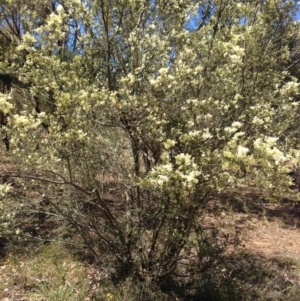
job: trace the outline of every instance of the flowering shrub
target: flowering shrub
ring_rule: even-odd
[[[287,1],[273,0],[258,4],[251,1],[209,1],[204,3],[196,1],[78,1],[68,0],[57,6],[37,25],[37,17],[25,4],[20,18],[29,26],[18,46],[14,48],[13,63],[3,62],[0,67],[11,68],[27,86],[23,90],[24,96],[22,107],[10,117],[10,133],[14,158],[22,168],[11,175],[42,181],[47,187],[53,206],[73,225],[97,260],[113,266],[112,270],[134,275],[140,279],[160,280],[174,273],[178,267],[184,249],[194,250],[200,239],[201,226],[199,215],[204,214],[207,202],[219,199],[222,192],[248,186],[250,181],[260,189],[266,199],[278,199],[288,192],[290,180],[282,163],[295,159],[295,148],[299,143],[286,134],[297,119],[299,85],[286,68],[292,58],[291,40],[299,39],[299,23],[291,21],[293,5]],[[14,100],[1,100],[1,109],[9,112]],[[104,254],[114,255],[115,261],[108,264]],[[25,59],[21,61],[15,58],[25,53]],[[63,187],[63,193],[57,191],[59,186]],[[197,239],[190,239],[196,233]]]

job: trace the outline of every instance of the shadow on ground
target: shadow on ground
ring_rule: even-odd
[[[281,202],[275,203],[268,202],[259,195],[252,192],[247,192],[242,195],[234,193],[221,196],[221,204],[226,206],[227,210],[230,208],[233,212],[238,213],[246,213],[255,215],[259,217],[263,216],[271,220],[275,218],[279,219],[281,222],[287,226],[296,227],[300,227],[300,203],[289,199],[283,199]]]
[[[274,258],[270,259],[259,253],[248,253],[244,252],[233,253],[222,258],[222,261],[217,262],[204,272],[202,271],[198,277],[194,277],[192,282],[186,285],[184,292],[184,296],[179,294],[179,300],[192,301],[265,301],[298,301],[300,294],[300,278],[298,270],[300,266],[300,263],[288,258],[280,259]]]

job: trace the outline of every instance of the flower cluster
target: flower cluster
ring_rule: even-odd
[[[286,161],[288,159],[287,158],[283,152],[277,148],[276,143],[278,139],[277,137],[265,137],[264,139],[260,138],[256,139],[254,143],[254,150],[257,151],[265,157],[267,158],[265,159],[270,159],[274,160],[275,164],[277,165]]]

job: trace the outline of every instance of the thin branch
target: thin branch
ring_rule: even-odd
[[[90,242],[86,236],[82,231],[82,229],[81,225],[72,218],[67,214],[66,214],[54,203],[50,200],[51,205],[64,217],[74,226],[84,241],[86,245],[93,254],[98,261],[99,261],[99,257],[97,253],[93,247],[92,247]]]
[[[70,159],[67,155],[67,160],[66,158],[67,162],[69,175],[70,181],[70,183],[73,183],[72,169],[71,166]]]
[[[299,63],[300,63],[300,58],[295,61],[290,65],[283,70],[286,71],[293,67]]]
[[[90,196],[94,194],[93,193],[88,191],[76,184],[69,181],[57,181],[39,177],[40,176],[35,176],[16,174],[12,174],[8,173],[3,176],[7,176],[15,178],[19,178],[35,180],[52,184],[57,185],[67,185],[72,186],[72,187],[86,195]]]

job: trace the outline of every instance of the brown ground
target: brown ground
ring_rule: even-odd
[[[300,205],[289,203],[279,205],[263,204],[252,206],[251,202],[255,203],[253,199],[248,201],[250,204],[242,204],[242,208],[233,207],[228,211],[228,207],[232,207],[230,199],[224,207],[221,217],[223,214],[225,224],[228,223],[228,226],[240,231],[242,242],[244,249],[254,254],[262,255],[265,259],[284,259],[289,258],[297,261],[300,260]],[[11,269],[7,267],[8,263],[3,259],[0,263],[0,277],[6,280],[10,278]],[[17,299],[6,298],[9,294],[2,291],[0,286],[0,301],[19,300],[29,300],[25,298]],[[90,272],[92,268],[87,268],[86,273],[93,277],[96,273]],[[1,162],[4,165],[10,162]],[[300,270],[299,272],[299,280],[300,278]]]
[[[247,212],[227,212],[223,213],[225,222],[228,218],[228,225],[235,225],[235,228],[241,233],[244,249],[253,254],[264,257],[266,260],[273,259],[278,260],[290,258],[297,261],[300,260],[300,206],[290,204],[286,205],[268,205],[264,204],[254,210],[249,209]],[[28,290],[25,288],[21,289],[16,287],[10,287],[10,291],[4,291],[0,292],[0,301],[25,300],[29,300],[23,294]],[[12,271],[9,267],[9,262],[3,261],[0,264],[0,277],[6,278],[8,283],[11,276]],[[86,267],[86,273],[90,279],[90,283],[94,283],[93,279],[97,272],[91,270],[91,267]],[[93,300],[88,298],[85,300]],[[300,273],[298,279],[300,279]]]
[[[253,251],[261,253],[268,256],[284,256],[293,257],[296,259],[300,259],[300,230],[299,226],[300,218],[300,206],[290,205],[275,205],[271,206],[264,206],[266,214],[260,218],[254,217],[249,221],[248,231],[246,232],[245,241],[246,248]]]

